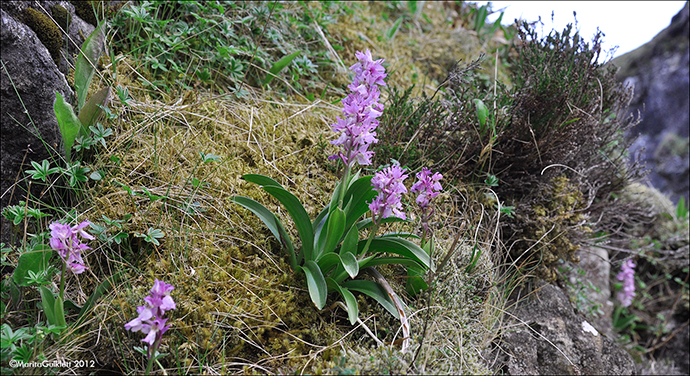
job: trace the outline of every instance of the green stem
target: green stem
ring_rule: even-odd
[[[344,167],[346,168],[345,169],[340,186],[339,197],[338,205],[341,209],[345,209],[341,206],[343,206],[344,197],[347,190],[347,188],[350,172],[350,168],[349,164]]]
[[[63,262],[60,284],[59,295],[60,299],[64,302],[64,289],[65,283],[66,263],[66,259],[65,262]]]
[[[147,367],[145,371],[145,375],[149,375],[151,369],[153,364],[153,361],[156,356],[156,352],[158,347],[160,343],[160,339],[157,340],[153,342],[155,343],[148,349],[148,356],[149,354]]]
[[[378,230],[380,224],[376,223],[375,224],[372,230],[371,230],[369,238],[368,238],[364,248],[363,249],[360,253],[361,255],[365,255],[368,250],[370,245]]]

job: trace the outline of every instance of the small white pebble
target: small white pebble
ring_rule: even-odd
[[[598,336],[598,331],[591,325],[586,321],[583,321],[582,324],[582,328],[584,332],[588,332],[593,334],[594,336]]]

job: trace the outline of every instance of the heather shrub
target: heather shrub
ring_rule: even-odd
[[[558,260],[569,260],[591,231],[608,231],[636,212],[629,206],[620,206],[612,199],[630,182],[643,174],[638,163],[628,164],[627,145],[622,134],[636,123],[634,117],[618,118],[618,114],[625,113],[632,91],[616,82],[614,65],[597,63],[601,50],[601,32],[589,44],[569,25],[561,32],[555,31],[540,39],[532,26],[524,22],[518,29],[519,40],[516,57],[510,63],[510,87],[500,83],[487,87],[478,71],[482,58],[468,64],[455,64],[450,70],[439,99],[422,98],[421,104],[414,104],[407,96],[391,91],[391,113],[382,121],[381,132],[391,136],[376,147],[393,153],[392,157],[412,167],[422,163],[440,171],[447,177],[479,184],[494,175],[497,179],[492,188],[497,197],[489,195],[483,204],[493,205],[498,203],[513,206],[515,215],[502,217],[503,239],[513,259],[531,260],[541,264],[538,275],[550,281],[556,277],[553,267]]]

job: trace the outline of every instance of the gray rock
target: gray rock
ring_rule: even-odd
[[[73,95],[64,76],[58,69],[45,46],[40,42],[34,32],[2,9],[0,13],[0,56],[4,66],[0,74],[0,98],[2,105],[0,116],[0,124],[2,128],[0,180],[0,202],[3,208],[26,198],[27,182],[22,172],[33,161],[39,162],[48,158],[54,167],[61,152],[61,137],[53,107],[57,92],[70,99]],[[9,226],[3,218],[2,233],[2,242],[9,242]],[[34,183],[32,192],[37,198],[41,193],[41,187]]]
[[[576,313],[565,294],[558,287],[545,283],[528,302],[514,311],[514,331],[503,334],[502,343],[503,349],[508,355],[504,363],[504,370],[512,375],[519,374],[632,374],[635,370],[632,357],[611,339],[596,330],[583,315]]]
[[[664,158],[654,158],[659,155],[658,149],[669,134],[682,139],[687,139],[690,131],[690,43],[689,39],[690,27],[689,5],[686,1],[685,7],[672,19],[671,24],[648,43],[633,51],[614,59],[613,63],[620,68],[616,78],[634,87],[634,95],[629,108],[632,114],[641,113],[641,121],[629,136],[641,136],[630,149],[632,153],[645,149],[643,157],[651,171],[649,177],[650,182],[664,193],[671,195],[672,201],[677,202],[681,196],[688,199],[689,162],[690,158],[686,146],[685,151],[672,156],[665,156],[676,160],[668,161]]]
[[[610,279],[610,266],[608,251],[598,247],[582,247],[575,254],[581,261],[576,265],[572,266],[567,276],[571,286],[568,293],[578,309],[597,330],[610,338],[614,338],[612,323],[612,316],[614,305],[611,300]]]

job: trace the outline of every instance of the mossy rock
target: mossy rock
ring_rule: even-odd
[[[61,56],[60,51],[64,44],[60,30],[54,22],[46,15],[32,8],[27,8],[24,12],[24,22],[34,31],[41,42],[48,50],[56,65],[59,64]]]
[[[103,2],[95,0],[90,0],[88,1],[69,1],[75,7],[75,11],[76,15],[86,22],[92,25],[97,26],[98,24],[98,20],[95,13],[102,13]]]
[[[66,32],[68,32],[69,26],[71,22],[71,16],[69,12],[62,6],[58,4],[53,7],[51,11],[53,18],[62,29]]]

